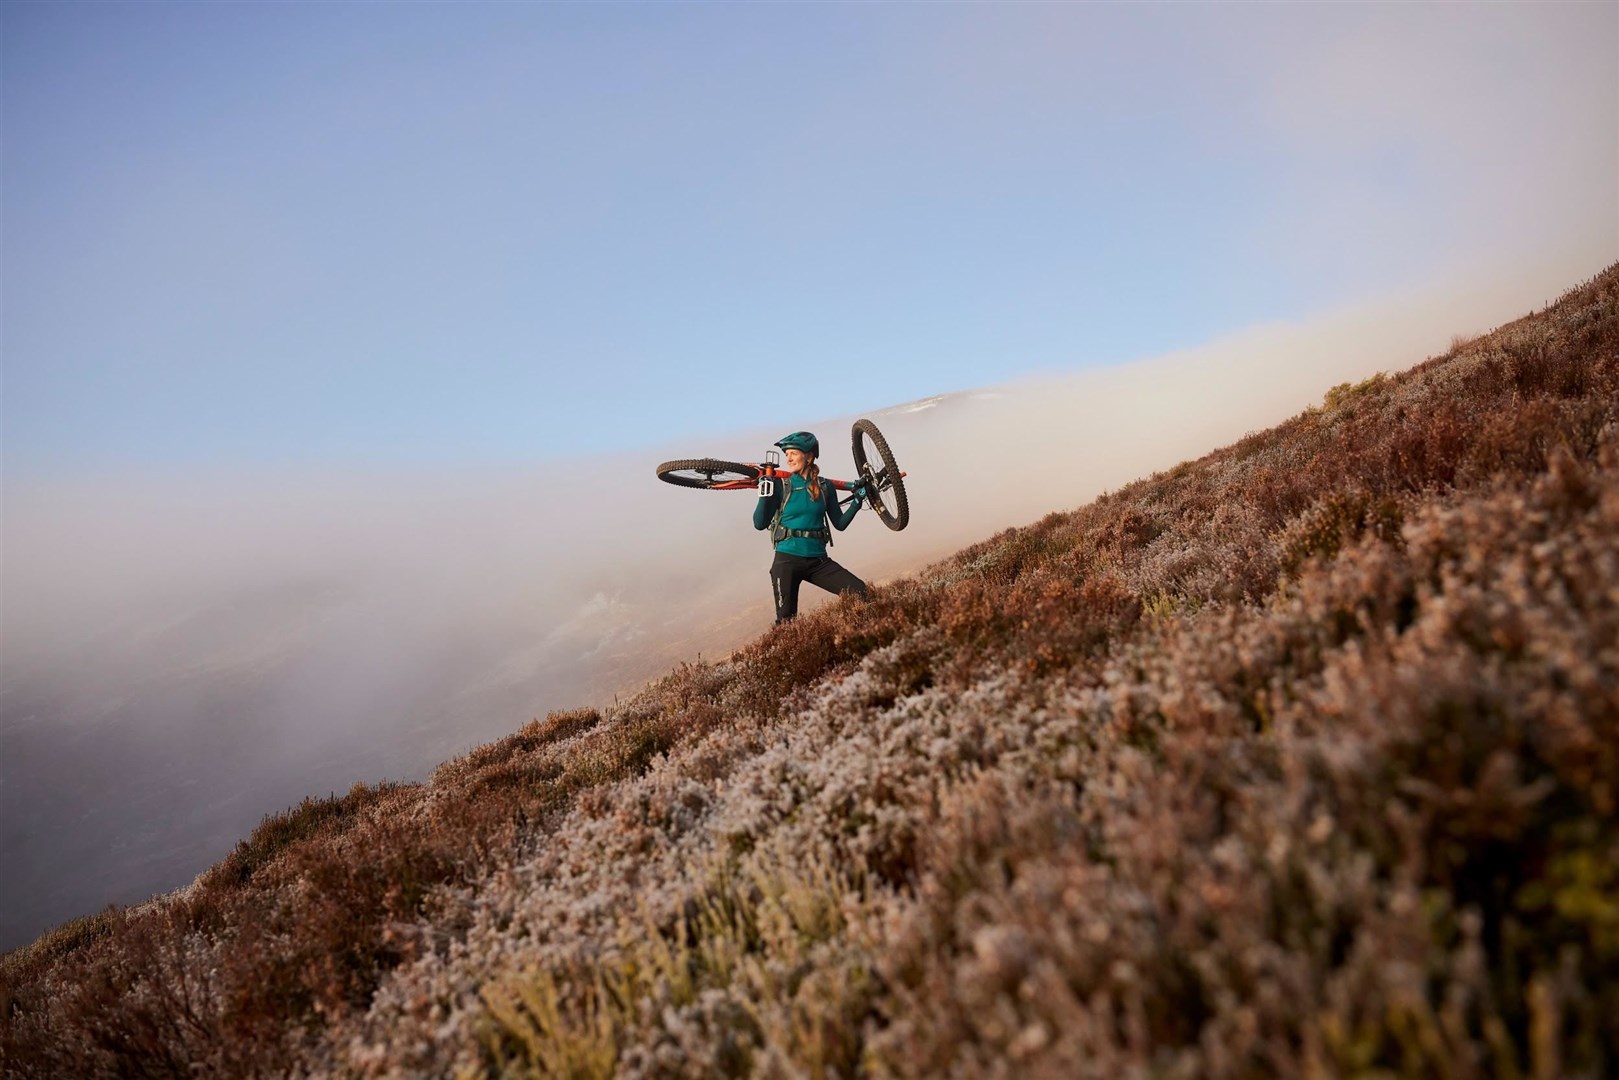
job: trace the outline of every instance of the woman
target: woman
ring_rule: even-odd
[[[866,489],[857,486],[854,499],[844,511],[837,506],[837,491],[830,482],[822,482],[816,460],[819,448],[815,435],[796,431],[774,444],[784,451],[786,476],[775,482],[763,477],[752,523],[757,530],[771,529],[775,555],[771,569],[777,624],[796,617],[800,584],[805,580],[834,593],[852,592],[863,598],[868,594],[866,584],[825,554],[832,535],[826,526],[827,519],[840,531],[845,530],[863,503]]]

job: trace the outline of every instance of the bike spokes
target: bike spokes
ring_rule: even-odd
[[[899,469],[885,438],[871,421],[862,419],[855,421],[852,431],[852,452],[862,479],[868,486],[868,501],[885,525],[896,531],[904,528],[909,518],[908,500],[903,483],[903,472]]]

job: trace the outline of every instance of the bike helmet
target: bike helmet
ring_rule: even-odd
[[[784,450],[789,449],[796,449],[815,457],[819,457],[819,446],[818,441],[812,433],[800,431],[789,434],[778,441],[774,445]]]

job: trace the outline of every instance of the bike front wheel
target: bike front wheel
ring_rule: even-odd
[[[749,464],[705,458],[701,459],[683,459],[666,462],[657,466],[656,472],[659,479],[678,486],[702,489],[713,489],[721,486],[755,482],[761,472],[757,467]]]
[[[861,480],[868,485],[868,502],[886,526],[895,531],[905,529],[909,519],[908,501],[901,471],[886,440],[878,428],[870,420],[862,418],[854,423],[852,431],[852,454]]]

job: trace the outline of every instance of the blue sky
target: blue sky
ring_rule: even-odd
[[[3,444],[6,479],[127,470],[274,465],[422,466],[520,462],[666,443],[778,422],[781,427],[1015,377],[1154,356],[1259,323],[1297,319],[1531,257],[1564,256],[1588,275],[1619,253],[1619,4],[1296,5],[190,4],[8,4],[0,12]]]

